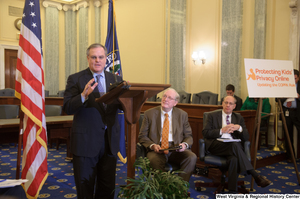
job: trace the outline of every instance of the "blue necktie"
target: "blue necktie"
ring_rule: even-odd
[[[100,93],[100,96],[103,96],[105,94],[104,89],[101,83],[100,79],[101,75],[98,75],[96,76],[98,85],[97,85],[99,93]]]
[[[96,76],[98,85],[97,86],[98,90],[100,94],[100,97],[104,95],[105,94],[104,89],[101,83],[100,79],[101,75],[98,75]],[[105,103],[102,103],[104,108],[105,110],[107,106]]]

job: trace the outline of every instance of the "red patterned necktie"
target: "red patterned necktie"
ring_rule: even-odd
[[[292,105],[292,102],[290,101],[288,103],[287,101],[287,106],[289,109]]]
[[[165,118],[163,126],[162,134],[161,147],[162,149],[166,149],[169,148],[169,140],[168,142],[169,134],[169,120],[167,112],[165,115]],[[167,154],[168,152],[169,151],[165,151],[163,152]]]

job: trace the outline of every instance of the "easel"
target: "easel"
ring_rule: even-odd
[[[256,168],[256,160],[258,144],[259,139],[260,127],[261,120],[262,106],[262,98],[259,98],[258,106],[256,115],[254,132],[252,138],[251,137],[251,142],[253,142],[255,134],[255,130],[256,128],[256,133],[254,153],[254,157],[253,166],[255,170]],[[284,125],[285,133],[286,138],[288,142],[290,152],[291,152],[292,159],[296,173],[298,181],[299,186],[300,184],[300,179],[298,170],[295,159],[294,154],[290,140],[289,134],[287,130],[286,122],[285,117],[283,111],[282,105],[280,100],[278,100],[278,103],[280,108],[280,112],[282,119],[282,124]],[[250,189],[252,192],[254,184],[254,179],[252,176],[251,181],[251,185]]]

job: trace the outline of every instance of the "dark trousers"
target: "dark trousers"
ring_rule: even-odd
[[[3,199],[27,199],[26,194],[22,186],[20,185],[17,186],[8,188],[0,188],[0,198]]]
[[[94,199],[92,198],[101,199],[114,199],[115,179],[116,168],[116,164],[117,158],[111,154],[108,144],[105,144],[101,149],[98,155],[94,157],[87,157],[77,156],[73,154],[73,159],[74,175],[77,192],[77,198],[80,199]],[[105,142],[107,143],[107,138]],[[93,196],[95,192],[95,197]]]
[[[288,109],[284,107],[283,106],[284,116],[286,112],[287,109],[289,112],[289,116],[285,116],[286,122],[287,127],[289,136],[290,138],[292,148],[294,153],[295,153],[294,147],[293,145],[294,141],[293,136],[293,125],[295,125],[298,133],[299,135],[300,129],[300,121],[298,117],[297,109]],[[288,140],[287,138],[285,139],[286,147],[287,158],[291,158],[292,156],[290,151],[289,149]]]
[[[216,141],[213,141],[208,150],[212,155],[221,156],[226,157],[227,161],[228,169],[228,189],[233,191],[237,191],[237,183],[238,173],[245,172],[253,169],[253,167],[247,157],[242,146],[242,142],[227,142],[227,143],[214,140]]]

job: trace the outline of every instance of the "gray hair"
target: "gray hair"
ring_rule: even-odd
[[[103,45],[99,43],[95,43],[93,44],[92,44],[88,47],[86,53],[88,57],[89,55],[89,53],[90,49],[97,48],[99,47],[104,49],[106,57],[107,55],[107,48]]]
[[[178,102],[180,98],[180,96],[176,90],[172,88],[166,88],[168,89],[164,90],[163,95],[169,90],[171,90],[175,92],[175,101],[177,101]]]

